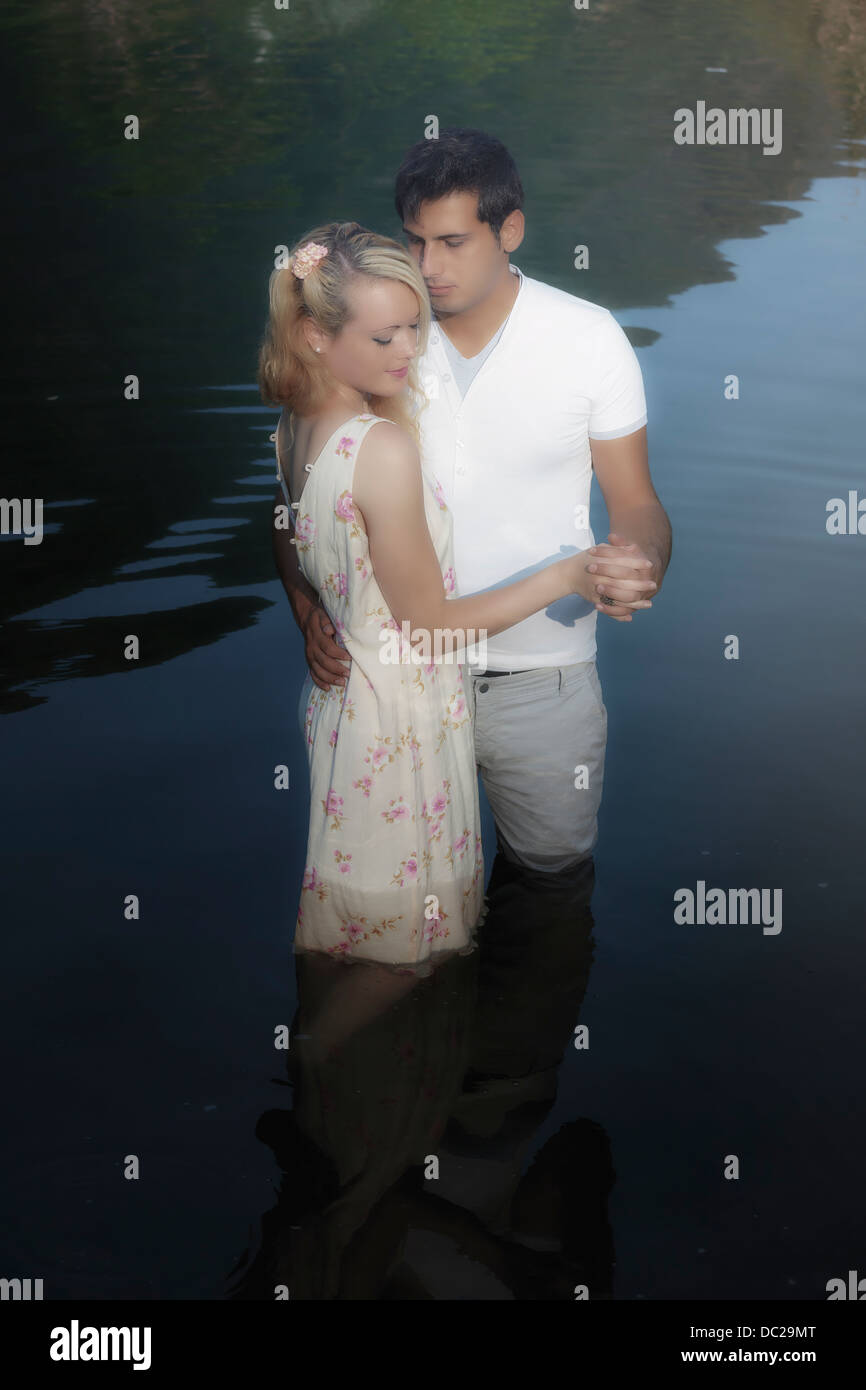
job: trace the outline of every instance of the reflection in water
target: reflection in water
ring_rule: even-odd
[[[295,1092],[293,1113],[269,1111],[259,1120],[258,1135],[272,1146],[283,1173],[278,1206],[262,1220],[262,1248],[235,1296],[273,1299],[275,1285],[286,1285],[291,1299],[368,1298],[381,1296],[402,1242],[406,1216],[396,1187],[415,1166],[422,1164],[441,1135],[465,1070],[477,955],[453,956],[426,978],[401,974],[370,964],[353,965],[308,953],[296,957],[299,1008],[293,1023],[288,1072]]]
[[[605,1203],[614,1178],[607,1136],[588,1118],[569,1121],[535,1153],[537,1134],[555,1102],[557,1071],[577,1025],[592,958],[590,898],[595,874],[591,858],[570,874],[544,875],[523,871],[499,854],[493,864],[478,952],[449,958],[426,979],[344,963],[311,953],[296,957],[299,1006],[292,1030],[288,1072],[294,1091],[294,1111],[268,1111],[258,1120],[257,1135],[272,1148],[283,1174],[277,1206],[262,1219],[261,1248],[229,1292],[231,1298],[272,1299],[283,1285],[291,1299],[568,1299],[584,1284],[591,1299],[611,1298],[613,1250]]]
[[[19,687],[19,682],[29,679],[40,684],[77,677],[107,675],[167,662],[190,650],[190,633],[195,630],[197,647],[221,640],[227,630],[240,631],[254,624],[267,603],[256,595],[242,595],[202,601],[192,606],[174,606],[170,610],[111,616],[66,619],[16,620],[14,628],[14,680],[11,676],[12,662],[5,668],[10,677],[10,688],[3,692],[0,711],[7,714],[22,711],[47,702],[48,694]],[[135,632],[141,643],[141,654],[133,669],[124,659],[122,642],[117,633]]]

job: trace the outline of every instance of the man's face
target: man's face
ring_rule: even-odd
[[[408,249],[416,261],[427,285],[433,310],[439,318],[460,313],[477,306],[495,289],[501,279],[507,256],[488,224],[479,221],[477,215],[477,195],[473,192],[456,192],[422,204],[416,218],[404,220]]]

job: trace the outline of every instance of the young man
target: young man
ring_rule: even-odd
[[[623,602],[657,594],[670,556],[670,525],[651,482],[647,459],[646,410],[641,374],[633,348],[608,310],[523,275],[508,259],[524,240],[523,191],[513,160],[501,142],[479,131],[454,129],[411,147],[396,177],[395,202],[412,253],[429,289],[435,320],[420,375],[430,402],[420,416],[424,463],[439,480],[452,515],[458,592],[465,595],[509,582],[568,550],[592,548],[597,557],[597,606],[574,594],[487,641],[487,669],[472,673],[476,722],[476,757],[496,826],[498,849],[515,867],[545,875],[571,871],[587,861],[597,840],[597,815],[602,788],[607,718],[595,664],[596,610],[623,622],[633,620]],[[323,688],[345,681],[348,661],[318,600],[297,571],[293,549],[274,531],[277,564],[302,633],[312,680]],[[593,468],[602,489],[612,529],[609,545],[592,546],[588,502]],[[637,593],[616,582],[646,576],[647,588]]]

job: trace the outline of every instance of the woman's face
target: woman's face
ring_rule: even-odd
[[[322,358],[337,379],[364,394],[382,397],[395,396],[405,388],[409,364],[416,355],[418,342],[419,306],[416,295],[407,285],[395,280],[358,276],[353,279],[347,294],[351,317],[339,334],[332,338],[322,338]]]

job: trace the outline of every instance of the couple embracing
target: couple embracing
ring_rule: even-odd
[[[516,865],[548,876],[570,870],[589,857],[596,842],[606,739],[606,714],[595,662],[597,612],[627,623],[657,594],[670,554],[670,525],[651,482],[647,460],[645,399],[638,359],[608,310],[524,275],[510,260],[524,236],[523,191],[514,161],[501,142],[479,131],[453,129],[411,148],[396,176],[395,199],[407,246],[348,221],[309,230],[270,282],[270,314],[260,355],[259,382],[264,400],[283,407],[275,439],[279,481],[273,540],[277,566],[304,640],[310,673],[299,702],[310,768],[310,824],[294,951],[424,976],[442,959],[472,950],[485,907],[477,773],[480,768],[501,852]],[[588,518],[592,469],[601,485],[612,528],[608,544],[594,546]],[[482,635],[479,651],[459,643],[466,633]]]

